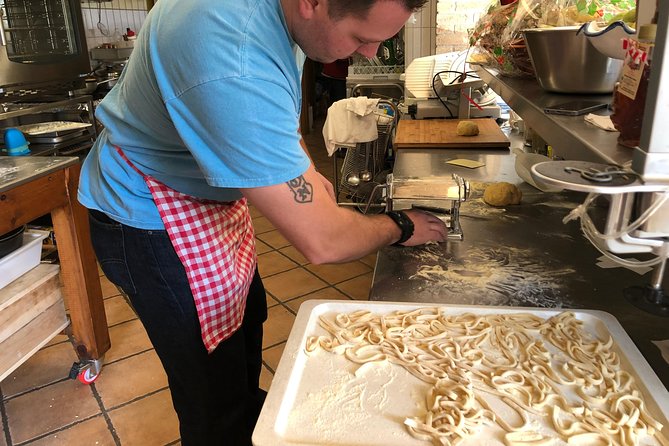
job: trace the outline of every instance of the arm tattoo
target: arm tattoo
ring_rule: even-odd
[[[313,188],[311,184],[306,181],[303,175],[300,176],[286,183],[293,193],[294,194],[294,198],[297,203],[310,203],[313,199]]]

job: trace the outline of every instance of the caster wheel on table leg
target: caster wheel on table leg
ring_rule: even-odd
[[[82,370],[81,370],[77,376],[77,379],[82,383],[88,385],[92,384],[98,378],[99,374],[95,374],[93,370],[90,368],[86,368]]]

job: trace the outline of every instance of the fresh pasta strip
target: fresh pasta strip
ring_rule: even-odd
[[[387,360],[404,368],[414,376],[433,386],[426,398],[426,415],[407,419],[403,422],[411,435],[436,445],[447,446],[477,435],[484,426],[495,423],[507,433],[504,441],[509,446],[539,446],[549,443],[553,438],[527,429],[529,413],[542,418],[554,429],[556,438],[573,445],[636,445],[642,436],[653,435],[662,446],[669,446],[660,432],[663,425],[648,412],[632,376],[621,368],[620,358],[613,348],[613,338],[599,339],[582,329],[582,324],[572,312],[563,312],[546,319],[527,313],[477,315],[470,313],[450,315],[438,306],[378,315],[365,310],[319,318],[319,324],[329,335],[307,338],[305,350],[309,355],[320,349],[345,356],[348,360],[361,365]],[[514,428],[494,413],[482,394],[494,395],[519,414],[523,425]],[[565,398],[563,387],[579,398]]]
[[[520,431],[518,432],[512,432],[505,434],[504,441],[507,446],[543,446],[549,444],[553,440],[549,437],[545,437],[541,434],[537,432],[533,431]]]

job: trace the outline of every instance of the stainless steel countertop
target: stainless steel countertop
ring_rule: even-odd
[[[650,272],[643,276],[624,268],[604,268],[597,265],[601,255],[582,234],[578,222],[563,223],[562,219],[585,199],[585,194],[573,192],[544,193],[523,182],[514,171],[514,155],[508,151],[481,152],[425,149],[399,150],[394,175],[406,176],[456,173],[473,183],[470,199],[462,204],[460,221],[464,235],[464,240],[411,248],[387,247],[379,250],[369,300],[450,304],[518,306],[604,310],[611,313],[620,321],[665,385],[669,387],[669,367],[652,341],[669,339],[669,325],[666,318],[652,315],[636,308],[623,297],[623,289],[632,286],[643,286],[649,282]],[[521,205],[495,209],[485,204],[481,198],[486,182],[505,181],[518,184],[524,196]],[[445,164],[446,159],[467,158],[486,162],[486,167],[471,169]],[[593,217],[603,217],[603,208],[596,208]],[[669,281],[665,276],[665,289],[669,289]]]
[[[515,156],[511,155],[509,149],[484,151],[468,149],[463,150],[425,149],[400,149],[393,170],[394,179],[417,178],[424,178],[432,176],[450,176],[451,173],[455,173],[464,178],[471,181],[504,181],[516,184],[522,183],[521,179],[516,175],[514,166]],[[485,166],[475,169],[447,164],[447,160],[468,159],[485,163]]]
[[[477,67],[477,73],[517,114],[553,148],[555,155],[568,159],[573,159],[611,164],[623,164],[632,160],[633,151],[618,144],[617,141],[618,133],[604,131],[584,121],[584,116],[563,116],[547,114],[543,111],[545,107],[578,99],[596,100],[611,103],[612,94],[594,95],[575,95],[551,93],[542,89],[534,78],[514,78],[500,75],[492,69]],[[611,112],[600,110],[594,114],[606,115]]]
[[[4,192],[15,187],[69,166],[79,162],[79,157],[52,157],[30,156],[0,156],[0,192]]]

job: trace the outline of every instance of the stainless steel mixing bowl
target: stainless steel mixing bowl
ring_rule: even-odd
[[[529,29],[523,31],[527,49],[539,83],[544,89],[552,92],[563,93],[598,94],[611,93],[619,77],[624,61],[607,57],[599,52],[589,41],[583,33],[578,33],[579,26],[564,27]]]

